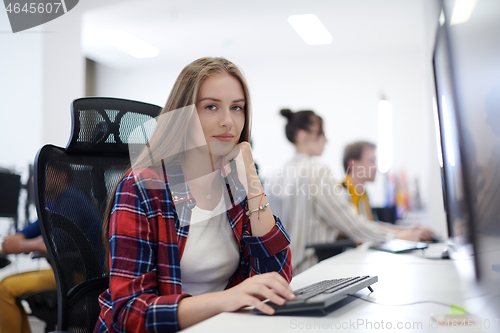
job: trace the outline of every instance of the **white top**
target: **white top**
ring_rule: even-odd
[[[358,213],[354,205],[347,200],[346,191],[339,182],[334,180],[328,168],[324,165],[315,161],[306,154],[297,154],[294,158],[277,172],[275,176],[267,182],[265,191],[273,213],[279,216],[291,239],[290,247],[292,254],[292,264],[295,275],[317,263],[317,259],[312,249],[304,249],[308,244],[329,243],[335,241],[340,231],[354,241],[360,242],[371,241],[383,241],[395,238],[395,234],[380,223],[371,221]]]
[[[183,292],[195,295],[224,290],[230,278],[235,272],[239,264],[239,247],[228,219],[224,202],[224,196],[222,195],[219,203],[213,211],[201,209],[196,206],[193,208],[188,235],[180,264],[181,268],[182,287]]]

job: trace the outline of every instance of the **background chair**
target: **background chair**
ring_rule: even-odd
[[[21,187],[20,175],[10,173],[10,170],[5,169],[1,168],[0,171],[0,184],[2,184],[2,189],[0,192],[0,217],[12,218],[14,226],[14,229],[17,225],[17,220],[18,204],[20,187]],[[6,257],[8,256],[0,252],[0,269],[10,264],[12,262]]]
[[[158,106],[134,101],[109,98],[83,98],[74,101],[72,105],[72,128],[70,141],[65,149],[51,145],[46,145],[38,152],[35,163],[35,192],[37,210],[43,237],[47,247],[49,259],[54,271],[57,287],[58,318],[57,327],[58,331],[81,332],[92,332],[99,314],[98,296],[109,286],[102,239],[102,218],[109,198],[124,173],[130,167],[129,146],[143,146],[152,133],[154,119],[162,109]],[[51,194],[58,190],[64,192],[64,208],[60,204],[60,197],[51,200]],[[52,170],[63,167],[70,172],[68,183],[64,173],[54,174]],[[92,216],[99,216],[97,223]],[[81,213],[84,208],[85,214]]]
[[[339,239],[332,243],[318,244],[311,244],[306,246],[306,248],[313,248],[317,257],[319,262],[323,260],[339,254],[349,249],[354,248],[358,245],[353,241],[347,238],[343,239]],[[395,224],[396,218],[396,207],[384,207],[382,208],[372,208],[372,212],[375,220],[386,222],[393,224]]]
[[[372,213],[374,220],[382,221],[388,223],[395,224],[397,218],[396,213],[396,207],[376,207],[372,208]]]
[[[47,289],[25,294],[18,298],[16,302],[18,306],[23,307],[22,302],[24,301],[29,304],[30,312],[27,316],[33,316],[41,320],[46,323],[45,330],[46,333],[55,330],[57,322],[57,289]],[[44,252],[35,251],[31,253],[31,259],[36,260],[48,260],[48,255]]]
[[[23,295],[16,300],[17,306],[24,306],[20,303],[23,301],[26,301],[30,307],[31,311],[28,315],[33,316],[43,321],[46,325],[45,332],[50,332],[56,329],[57,319],[57,290],[47,289],[49,290],[42,290],[37,292],[29,293]]]
[[[27,196],[25,202],[25,219],[27,221],[29,206],[32,201],[32,181],[31,183],[32,169],[30,165],[30,171],[27,184],[22,184],[20,175],[11,173],[9,170],[0,170],[0,184],[2,184],[2,189],[0,192],[0,216],[12,218],[12,230],[18,230],[18,221],[19,199],[21,189],[27,190]],[[45,290],[40,292],[25,294],[16,300],[18,306],[22,306],[21,302],[26,301],[29,305],[31,311],[28,315],[36,317],[46,323],[46,331],[54,330],[57,320],[57,303],[56,290]],[[10,261],[7,255],[0,253],[0,269],[10,264]],[[32,256],[33,259],[43,258],[43,256]]]
[[[336,241],[332,243],[314,244],[307,245],[306,248],[313,248],[318,259],[318,262],[328,258],[341,253],[351,248],[355,248],[357,246],[355,242],[349,239],[336,240]]]

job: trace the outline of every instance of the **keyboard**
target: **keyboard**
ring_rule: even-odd
[[[358,276],[345,278],[328,280],[324,280],[296,290],[294,291],[295,299],[291,301],[287,300],[285,304],[281,306],[270,302],[266,303],[275,309],[275,314],[295,314],[306,313],[312,311],[319,311],[325,314],[328,313],[327,308],[333,304],[341,300],[349,295],[358,291],[364,288],[368,288],[373,293],[372,285],[378,281],[378,276]],[[254,313],[263,314],[259,310],[254,309]]]

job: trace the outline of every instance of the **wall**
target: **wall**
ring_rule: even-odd
[[[6,11],[0,10],[0,43],[2,51],[0,57],[0,166],[23,170],[28,163],[32,162],[36,152],[41,143],[42,133],[41,123],[42,115],[42,63],[43,43],[40,28],[35,28],[29,33],[12,34]]]
[[[41,146],[49,143],[61,146],[65,146],[69,138],[70,126],[70,104],[73,99],[84,96],[84,59],[81,44],[81,15],[86,10],[104,5],[99,0],[86,0],[64,15],[43,25],[13,34],[11,30],[6,10],[0,10],[0,93],[0,167],[12,168],[20,172],[26,169],[27,163],[32,163],[36,153]],[[108,0],[108,5],[119,0]]]
[[[287,140],[284,134],[285,119],[278,114],[281,108],[288,107],[294,110],[313,109],[324,118],[328,141],[322,160],[331,167],[339,179],[342,175],[341,156],[344,145],[358,139],[377,140],[377,106],[382,92],[392,102],[394,114],[394,170],[406,170],[411,179],[418,177],[421,181],[427,178],[429,151],[427,143],[429,135],[435,135],[429,129],[423,97],[423,75],[421,50],[410,50],[397,53],[347,54],[323,62],[288,62],[261,64],[238,62],[245,74],[249,83],[253,106],[253,132],[254,156],[264,175],[271,173],[293,155],[293,147]],[[164,105],[171,87],[182,66],[177,65],[161,68],[143,68],[136,70],[117,68],[96,64],[96,93],[101,96],[124,97]],[[371,187],[374,205],[382,203],[382,176],[377,186]],[[428,185],[424,182],[424,191],[425,198]]]
[[[293,155],[293,147],[287,142],[283,132],[285,119],[278,115],[278,110],[285,106],[297,111],[304,108],[312,109],[323,116],[329,142],[322,160],[332,168],[340,180],[342,172],[341,157],[343,146],[350,141],[361,139],[376,141],[377,104],[382,93],[392,102],[394,115],[394,173],[405,169],[410,179],[420,178],[421,192],[432,219],[437,224],[443,224],[442,200],[436,154],[431,102],[432,86],[430,59],[435,28],[436,2],[422,1],[422,13],[415,13],[423,18],[421,48],[354,53],[350,54],[345,51],[329,58],[305,59],[266,63],[262,61],[238,61],[248,79],[253,100],[254,122],[253,131],[254,153],[264,175],[270,173]],[[0,44],[5,52],[0,53],[0,118],[0,166],[14,167],[21,172],[32,161],[37,150],[46,142],[65,146],[69,135],[70,122],[69,105],[73,99],[84,96],[84,60],[80,44],[80,18],[85,6],[79,4],[74,10],[56,20],[24,33],[12,34],[0,33]],[[185,64],[170,64],[163,67],[131,69],[109,67],[96,63],[95,90],[96,95],[128,98],[163,105],[176,76]],[[378,177],[378,181],[369,188],[373,204],[378,205],[384,202],[382,177]],[[10,31],[6,13],[0,10],[0,31]],[[97,1],[87,1],[87,7],[98,6]]]

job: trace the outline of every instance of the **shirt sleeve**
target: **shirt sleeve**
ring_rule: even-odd
[[[177,315],[178,302],[189,294],[181,294],[181,287],[176,285],[175,279],[161,277],[171,286],[170,293],[160,295],[158,283],[162,282],[157,274],[158,258],[158,220],[162,214],[160,195],[155,195],[147,190],[142,189],[133,182],[133,177],[128,177],[117,188],[115,203],[110,220],[109,232],[110,242],[110,291],[113,316],[113,327],[118,332],[173,332],[179,330]],[[174,244],[167,244],[168,253],[163,254],[169,258],[176,256]]]
[[[245,214],[248,210],[246,192],[237,175],[235,162],[232,160],[230,176],[226,177],[231,190],[232,200],[237,208],[235,216],[242,216],[237,229],[239,233],[241,259],[239,268],[233,277],[229,282],[228,287],[236,285],[245,279],[254,275],[270,272],[277,272],[290,283],[292,276],[291,253],[289,246],[290,242],[290,238],[278,217],[274,216],[275,220],[275,224],[267,234],[257,237],[252,236],[250,218]]]
[[[32,239],[37,237],[41,235],[41,231],[40,227],[39,222],[38,220],[34,221],[36,222],[30,223],[21,230],[18,232],[24,235],[25,239]]]
[[[230,280],[227,288],[237,285],[247,278],[259,274],[270,272],[277,272],[290,283],[292,278],[291,252],[289,246],[290,240],[279,218],[275,216],[275,224],[271,230],[263,236],[257,237],[251,236],[250,222],[244,213],[245,217],[241,242],[241,249],[242,257],[240,261],[240,266],[236,273]]]
[[[343,195],[343,189],[331,176],[328,169],[324,166],[317,166],[316,176],[313,181],[317,195],[314,196],[314,206],[316,211],[326,224],[338,229],[344,234],[353,240],[358,242],[377,241],[386,241],[395,238],[395,234],[388,228],[384,227],[381,223],[371,221],[362,215],[358,214],[354,205],[349,202]]]
[[[274,216],[275,220],[275,224],[271,230],[263,236],[255,237],[250,235],[250,223],[247,231],[243,235],[242,241],[248,245],[251,264],[251,268],[250,276],[263,273],[275,271],[281,274],[289,283],[291,280],[291,253],[289,247],[290,239],[278,217]]]

